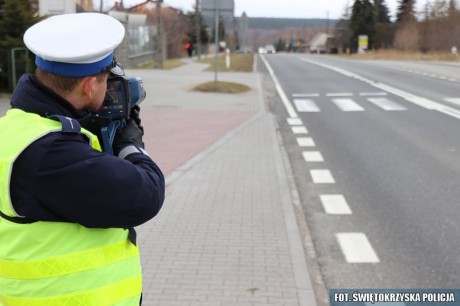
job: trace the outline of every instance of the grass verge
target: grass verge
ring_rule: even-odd
[[[181,66],[185,64],[179,59],[167,59],[169,60],[165,60],[163,64],[163,68],[164,70],[168,70],[176,68]],[[146,69],[156,69],[155,66],[155,61],[152,60],[142,64],[137,68]]]
[[[245,85],[237,83],[230,82],[218,81],[217,82],[211,81],[213,82],[209,82],[201,84],[196,86],[193,90],[205,92],[224,93],[234,94],[237,93],[243,93],[249,91],[251,88]]]
[[[253,72],[253,66],[254,58],[253,54],[244,54],[236,53],[234,54],[230,54],[230,66],[228,69],[226,66],[226,55],[218,55],[218,72]],[[203,59],[198,62],[210,64],[210,66],[206,71],[214,71],[215,63],[215,57]]]

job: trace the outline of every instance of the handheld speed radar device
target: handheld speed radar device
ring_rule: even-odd
[[[101,108],[98,112],[99,117],[106,119],[115,120],[128,119],[130,111],[134,106],[138,105],[145,99],[146,95],[142,81],[139,77],[126,78],[123,76],[118,76],[116,77],[110,77],[107,82],[107,90],[104,101]]]
[[[112,145],[117,129],[124,126],[130,114],[132,108],[140,104],[146,98],[146,93],[144,89],[142,80],[138,77],[134,77],[128,78],[123,75],[121,76],[110,76],[107,81],[107,89],[104,101],[101,108],[96,115],[108,123],[109,124],[101,129],[104,153],[105,152],[113,155]]]

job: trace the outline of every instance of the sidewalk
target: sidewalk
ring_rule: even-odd
[[[316,302],[307,267],[307,263],[293,204],[288,177],[275,130],[274,119],[265,109],[259,73],[219,73],[219,80],[232,81],[246,84],[253,89],[248,93],[236,95],[191,92],[193,85],[214,80],[213,72],[203,72],[205,65],[190,62],[186,65],[169,71],[128,70],[127,75],[141,76],[147,91],[147,100],[141,104],[141,115],[147,136],[145,140],[147,149],[167,175],[167,196],[163,209],[156,218],[138,228],[138,234],[144,273],[144,305],[207,305],[211,306],[228,305],[296,305],[315,306]]]

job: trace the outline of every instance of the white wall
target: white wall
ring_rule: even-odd
[[[74,0],[39,0],[39,16],[52,15],[67,14],[72,13],[76,13],[76,5]]]

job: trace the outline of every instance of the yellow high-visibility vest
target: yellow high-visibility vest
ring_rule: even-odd
[[[13,220],[21,217],[14,211],[9,191],[13,163],[23,150],[33,142],[49,133],[61,131],[62,127],[61,122],[45,118],[13,108],[0,120],[0,211],[12,221],[0,217],[0,306],[7,306],[77,306],[104,306],[108,305],[127,306],[139,305],[142,287],[141,267],[138,248],[128,238],[128,230],[115,228],[107,229],[88,228],[74,223],[37,221],[32,223],[20,223]],[[88,136],[90,147],[102,151],[97,136],[82,128],[80,132]]]

